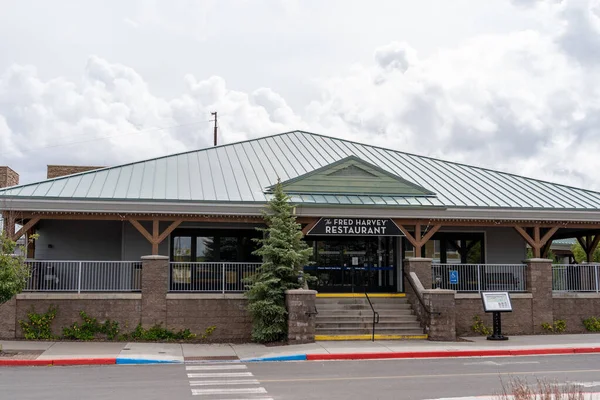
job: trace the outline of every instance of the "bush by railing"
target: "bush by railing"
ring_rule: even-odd
[[[574,265],[558,264],[552,265],[553,291],[578,292],[600,292],[600,265],[594,264],[578,264]]]
[[[141,291],[141,269],[142,263],[138,261],[57,261],[27,260],[31,273],[25,291],[30,292],[132,292]]]
[[[461,292],[502,291],[521,292],[525,292],[527,287],[526,282],[526,265],[522,264],[432,264],[432,288],[450,289]]]
[[[170,282],[169,287],[171,292],[218,292],[222,293],[231,292],[243,292],[248,289],[245,279],[253,275],[261,264],[257,263],[235,262],[170,262]]]

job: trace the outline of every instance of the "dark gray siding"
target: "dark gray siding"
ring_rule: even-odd
[[[121,260],[121,221],[88,221],[66,220],[41,220],[38,224],[37,231],[39,237],[35,245],[36,249],[35,254],[35,259],[60,260]]]

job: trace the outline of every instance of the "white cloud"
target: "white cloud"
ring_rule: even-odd
[[[42,178],[46,163],[112,164],[206,146],[212,144],[212,125],[208,120],[212,111],[219,111],[221,141],[230,142],[295,129],[304,129],[411,152],[439,157],[600,190],[600,179],[595,172],[600,169],[600,66],[597,59],[600,42],[597,1],[515,1],[514,13],[531,13],[555,30],[517,30],[511,33],[480,34],[453,46],[442,48],[424,55],[413,47],[410,40],[392,40],[375,48],[371,62],[358,62],[345,71],[329,76],[299,76],[297,86],[312,78],[319,95],[305,107],[291,107],[292,100],[267,85],[257,84],[243,90],[231,90],[229,77],[192,74],[169,78],[183,88],[176,96],[168,97],[155,93],[152,85],[134,69],[96,56],[89,58],[81,80],[61,78],[43,80],[34,68],[16,65],[7,69],[0,80],[0,163],[10,165],[22,172],[24,182]],[[162,8],[156,4],[145,14],[134,14],[131,18],[142,31],[146,25],[159,24],[166,30],[179,14],[171,10],[162,15]],[[212,5],[192,10],[190,15],[200,15],[197,36],[204,38]],[[307,13],[302,2],[290,1],[281,6],[284,14]],[[87,141],[73,146],[50,147],[61,143]],[[249,59],[239,63],[239,69],[258,61]],[[295,48],[294,60],[300,60],[303,49]],[[181,24],[189,30],[194,16]],[[111,138],[89,142],[98,136]],[[177,35],[188,35],[190,31],[178,31]],[[28,151],[40,147],[49,147],[42,151]]]
[[[61,78],[45,81],[39,78],[35,68],[15,66],[0,76],[0,163],[15,166],[25,182],[43,178],[46,164],[59,163],[89,165],[106,165],[131,161],[189,149],[206,147],[212,143],[212,126],[209,120],[211,111],[218,110],[220,114],[221,141],[229,142],[290,129],[302,123],[280,96],[268,89],[259,89],[251,95],[228,89],[223,78],[215,77],[200,81],[190,75],[186,76],[187,90],[178,97],[168,99],[154,95],[142,77],[130,68],[93,56],[88,60],[82,82],[72,82]]]

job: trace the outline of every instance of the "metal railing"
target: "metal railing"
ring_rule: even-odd
[[[171,292],[218,292],[222,293],[231,292],[245,292],[248,288],[248,284],[246,280],[254,274],[261,263],[229,262],[170,262],[170,278],[169,287]]]
[[[141,290],[141,269],[142,263],[138,261],[56,261],[26,260],[30,268],[30,276],[24,291],[33,292],[132,292]]]
[[[526,264],[432,264],[432,288],[450,289],[462,292],[499,291],[522,292],[526,292],[527,287],[526,276]]]
[[[600,292],[600,265],[596,264],[578,264],[572,265],[556,264],[552,266],[552,287],[554,291],[575,292]]]
[[[373,343],[375,339],[375,325],[379,323],[379,313],[375,311],[375,310],[367,292],[365,292],[365,296],[371,309],[373,313],[372,328],[372,339]]]

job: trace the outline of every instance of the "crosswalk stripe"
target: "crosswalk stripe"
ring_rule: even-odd
[[[188,378],[217,378],[232,377],[230,378],[239,377],[250,377],[254,375],[250,372],[225,372],[223,373],[189,373],[187,374]]]
[[[186,366],[186,370],[190,371],[211,370],[230,370],[247,369],[247,365],[241,365],[237,364],[239,365],[218,365],[196,366]]]
[[[259,381],[255,379],[246,379],[242,380],[222,380],[200,381],[191,381],[189,382],[191,386],[201,386],[222,385],[239,385],[243,384],[254,385],[259,384]]]
[[[260,387],[256,388],[235,388],[229,389],[231,388],[213,389],[191,389],[193,395],[215,395],[238,394],[266,394],[267,392],[264,387]]]

